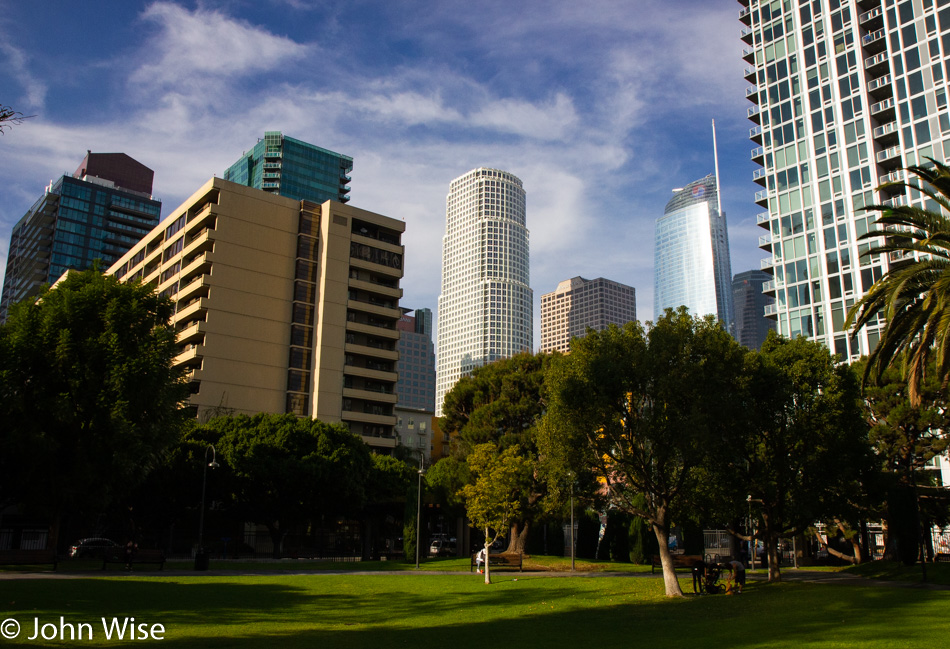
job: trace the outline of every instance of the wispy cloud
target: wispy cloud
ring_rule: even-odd
[[[276,35],[242,20],[235,19],[219,11],[202,9],[191,11],[171,2],[155,2],[144,11],[141,18],[158,26],[160,31],[150,42],[146,50],[149,59],[131,76],[131,81],[139,83],[179,85],[191,77],[215,78],[237,76],[274,69],[285,61],[303,58],[309,52],[307,47],[288,38]]]
[[[44,107],[47,91],[47,85],[30,73],[27,54],[21,49],[10,43],[4,34],[0,30],[0,52],[5,61],[8,73],[12,74],[23,88],[26,104],[23,108],[30,111],[40,110]],[[5,101],[12,102],[8,95]]]

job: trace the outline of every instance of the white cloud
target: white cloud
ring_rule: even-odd
[[[158,25],[161,31],[144,50],[148,60],[130,77],[133,82],[145,84],[177,84],[192,76],[207,77],[236,76],[273,69],[287,60],[300,59],[307,54],[308,48],[288,38],[276,35],[241,20],[237,20],[217,11],[198,9],[193,12],[171,2],[155,2],[142,13],[143,19]]]
[[[0,31],[0,52],[6,60],[5,65],[9,73],[13,75],[23,88],[25,95],[26,107],[29,111],[42,109],[45,103],[47,90],[47,85],[32,75],[29,70],[28,57],[23,50],[8,42],[4,34]],[[10,103],[9,96],[4,99]]]
[[[501,99],[489,103],[473,113],[469,118],[472,124],[497,130],[544,140],[560,140],[571,135],[571,130],[577,126],[578,118],[570,98],[560,92],[551,103],[544,105],[515,99]]]

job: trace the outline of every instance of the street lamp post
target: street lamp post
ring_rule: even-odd
[[[421,523],[421,480],[424,473],[424,456],[423,457],[420,451],[420,467],[418,471],[417,494],[417,517],[415,564],[415,568],[419,570],[420,564]]]
[[[214,446],[209,444],[205,451],[204,460],[201,503],[199,527],[199,538],[198,551],[203,553],[203,539],[204,521],[205,507],[206,485],[207,467],[216,468],[220,466],[215,459],[215,450]],[[208,462],[208,451],[211,451],[211,463]]]
[[[571,530],[571,571],[575,572],[575,541],[576,533],[575,535],[574,506],[574,484],[573,475],[571,472],[571,481],[570,498],[571,520],[570,528]]]

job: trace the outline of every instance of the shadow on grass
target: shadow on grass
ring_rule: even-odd
[[[488,587],[471,578],[396,575],[381,577],[330,576],[223,579],[84,579],[0,582],[0,606],[8,617],[87,620],[126,615],[166,625],[167,633],[162,645],[177,647],[324,647],[336,649],[381,646],[444,646],[453,649],[518,646],[631,646],[660,642],[677,646],[718,647],[823,647],[945,647],[944,618],[950,594],[943,592],[806,584],[752,584],[742,596],[691,597],[674,601],[662,599],[660,580],[602,579],[536,579],[507,577]]]

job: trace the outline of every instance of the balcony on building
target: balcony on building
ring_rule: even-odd
[[[891,97],[880,102],[871,105],[870,110],[871,115],[881,123],[887,122],[893,120],[895,117],[895,101],[893,97]]]
[[[756,224],[761,227],[762,227],[770,231],[771,213],[767,211],[760,213],[756,215]]]
[[[762,294],[770,296],[775,297],[776,289],[776,282],[774,279],[762,283]]]
[[[758,242],[758,246],[759,248],[768,252],[772,252],[772,238],[771,234],[766,234],[759,237]]]
[[[893,146],[877,152],[875,156],[877,163],[883,167],[887,167],[892,168],[901,166],[901,146]]]
[[[751,64],[755,64],[756,55],[756,51],[754,47],[750,47],[746,48],[743,48],[741,52],[741,58],[746,62]]]
[[[768,207],[768,198],[770,192],[766,189],[756,192],[754,197],[754,201],[761,207]]]
[[[892,79],[890,73],[879,77],[868,82],[867,90],[870,96],[880,101],[893,96],[892,87]]]
[[[872,135],[876,142],[884,148],[897,144],[899,135],[899,126],[897,121],[892,121],[872,129]]]
[[[869,77],[874,77],[889,72],[889,67],[888,63],[889,59],[887,52],[882,52],[873,56],[865,58],[864,65],[866,71]]]
[[[743,27],[740,31],[740,39],[744,42],[749,45],[753,45],[754,39],[754,29],[751,27]]]
[[[757,70],[756,66],[752,65],[744,68],[744,78],[750,83],[755,83]]]
[[[752,161],[762,165],[764,164],[765,148],[762,146],[760,146],[755,148],[750,151],[750,158]]]
[[[884,29],[880,29],[862,36],[862,45],[868,54],[875,54],[882,51],[886,48],[886,32]]]
[[[874,32],[884,28],[883,9],[879,6],[878,6],[868,11],[866,11],[860,14],[858,20],[859,25],[868,32]]]
[[[749,107],[747,111],[747,117],[751,120],[759,123],[761,119],[761,114],[760,116],[761,108],[757,103],[756,105]]]
[[[759,125],[758,125],[751,128],[749,132],[749,139],[758,144],[762,145],[762,140],[763,128]]]
[[[861,12],[865,12],[881,6],[882,3],[881,0],[857,0],[857,5],[861,11]]]
[[[752,11],[751,7],[747,6],[740,10],[739,15],[739,20],[747,26],[751,26],[752,15]]]
[[[777,304],[773,303],[764,306],[764,316],[772,319],[777,320],[778,308]]]
[[[282,151],[265,150],[264,155],[265,160],[270,159],[278,159],[282,158]]]
[[[771,257],[767,257],[760,260],[760,269],[768,273],[774,273],[774,265],[782,260],[777,259],[773,256]]]
[[[879,176],[879,184],[883,186],[888,184],[901,182],[905,180],[905,172],[901,169]],[[901,187],[899,189],[902,193],[905,189]]]
[[[767,173],[765,168],[760,168],[753,171],[752,180],[761,186],[765,187],[767,183]]]

